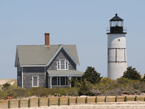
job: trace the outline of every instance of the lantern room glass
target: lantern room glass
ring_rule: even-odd
[[[115,26],[123,27],[123,21],[110,21],[110,27],[117,27]]]

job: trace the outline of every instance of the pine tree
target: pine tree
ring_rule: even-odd
[[[88,81],[93,84],[95,83],[99,83],[99,81],[100,81],[102,77],[100,77],[100,73],[97,72],[94,67],[88,67],[85,72],[83,76],[83,80],[86,79]]]
[[[141,76],[139,72],[137,72],[135,68],[129,67],[128,67],[126,72],[125,70],[123,77],[134,80],[141,80]]]

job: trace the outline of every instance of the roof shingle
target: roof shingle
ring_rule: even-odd
[[[47,65],[49,62],[53,57],[59,49],[62,46],[60,45],[50,45],[50,47],[46,47],[45,45],[18,45],[17,47],[17,51],[18,55],[17,53],[16,58],[19,58],[19,61],[20,65]],[[77,52],[76,45],[63,45],[69,52],[72,56],[77,62],[79,65],[79,61]],[[15,65],[16,67],[16,64]]]

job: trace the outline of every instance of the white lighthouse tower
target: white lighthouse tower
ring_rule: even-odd
[[[126,32],[124,32],[123,25],[123,19],[121,19],[116,13],[115,17],[113,17],[110,21],[110,30],[108,34],[107,32],[108,38],[108,78],[110,78],[114,80],[116,80],[116,79],[121,77],[122,75],[123,77],[123,74],[127,67],[127,63],[126,46],[126,36],[125,38]]]

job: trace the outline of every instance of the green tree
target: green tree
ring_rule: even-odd
[[[80,87],[81,80],[77,80],[79,79],[75,77],[72,77],[70,83],[71,83],[71,87]]]
[[[141,80],[141,76],[139,72],[137,72],[135,68],[132,68],[131,66],[126,69],[128,70],[124,72],[123,77],[126,78],[134,80]]]
[[[85,79],[91,83],[94,84],[95,83],[99,83],[99,81],[100,81],[102,77],[100,77],[100,73],[97,72],[94,67],[88,67],[83,75],[83,81]]]
[[[12,85],[8,83],[4,83],[6,84],[3,84],[2,89],[7,88],[11,86]]]

